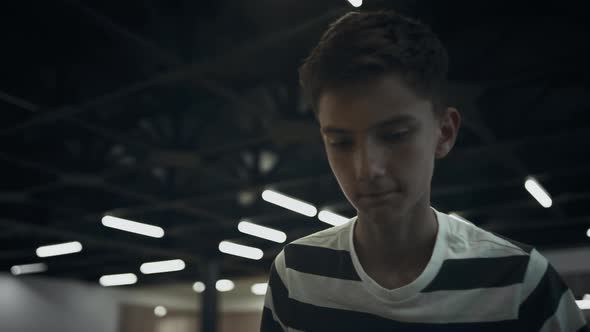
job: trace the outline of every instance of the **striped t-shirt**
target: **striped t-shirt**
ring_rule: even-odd
[[[572,293],[546,259],[536,250],[522,244],[502,238],[482,229],[433,209],[439,225],[433,253],[425,269],[413,282],[396,289],[383,288],[364,272],[355,252],[353,234],[356,217],[345,224],[325,230],[297,240],[287,245],[272,263],[261,325],[261,332],[276,331],[485,331],[501,332],[516,331],[573,332],[590,331]]]

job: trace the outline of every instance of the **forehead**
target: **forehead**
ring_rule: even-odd
[[[349,131],[362,131],[376,126],[385,121],[398,118],[404,118],[406,122],[410,119],[420,122],[429,120],[429,116],[434,118],[431,101],[420,98],[405,84],[394,75],[389,75],[377,79],[344,87],[326,90],[321,96],[318,103],[318,119],[322,128],[337,128]]]

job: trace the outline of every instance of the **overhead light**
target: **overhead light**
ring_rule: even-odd
[[[546,191],[535,179],[531,177],[527,177],[525,184],[525,188],[543,207],[548,208],[552,206],[552,200],[549,195]]]
[[[230,280],[226,279],[221,279],[216,282],[216,289],[220,292],[225,292],[233,290],[235,286],[234,282]]]
[[[323,211],[320,211],[318,217],[320,221],[327,223],[331,225],[336,226],[341,225],[349,221],[349,218],[339,215],[330,211],[325,210],[321,210]]]
[[[167,309],[163,306],[159,305],[154,308],[154,312],[155,316],[159,317],[163,317],[166,316],[167,312]]]
[[[581,310],[590,310],[590,299],[585,299],[587,300],[577,300],[576,303],[580,309]]]
[[[587,231],[586,235],[588,235],[586,236],[590,238],[590,227]]]
[[[104,226],[129,232],[151,237],[158,238],[162,238],[164,235],[164,230],[160,227],[143,223],[133,221],[121,218],[110,216],[104,216],[102,219],[102,223]]]
[[[99,278],[99,282],[103,287],[115,286],[135,284],[137,281],[137,276],[132,273],[126,273],[122,274],[105,275]]]
[[[271,151],[263,151],[259,154],[258,163],[260,173],[265,174],[266,174],[273,170],[276,165],[278,162],[278,155]]]
[[[241,257],[256,260],[260,260],[263,256],[263,251],[257,248],[238,244],[227,241],[221,241],[219,245],[219,250],[223,253],[229,254]]]
[[[273,204],[277,205],[295,212],[305,215],[309,217],[314,217],[317,213],[317,209],[313,205],[271,190],[264,190],[262,194],[262,198],[266,201]]]
[[[239,204],[243,206],[249,206],[253,204],[256,200],[257,196],[257,193],[253,191],[249,190],[243,190],[238,193],[238,195],[237,199]]]
[[[16,276],[17,275],[28,274],[44,272],[47,270],[47,265],[43,263],[34,263],[36,264],[32,264],[18,265],[12,266],[10,270],[12,274]]]
[[[268,287],[268,283],[256,283],[251,286],[251,292],[256,295],[265,295]]]
[[[82,251],[82,246],[80,242],[76,241],[66,243],[51,245],[39,247],[36,251],[37,257],[46,257],[62,255],[76,253]]]
[[[198,281],[194,283],[192,288],[193,288],[194,291],[198,293],[202,293],[206,288],[205,284],[202,282]]]
[[[243,233],[258,237],[279,243],[283,243],[286,241],[287,237],[285,233],[268,227],[262,226],[246,221],[241,221],[238,225],[238,230]]]
[[[140,266],[140,271],[144,274],[151,274],[169,272],[179,271],[184,269],[186,265],[184,261],[180,259],[176,259],[174,260],[170,260],[153,262],[145,263]]]
[[[362,0],[347,0],[351,5],[357,8],[361,6],[362,6]]]

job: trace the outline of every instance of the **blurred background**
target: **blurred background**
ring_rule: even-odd
[[[534,246],[549,259],[573,291],[580,306],[590,306],[581,300],[590,292],[590,120],[589,16],[581,2],[471,1],[366,1],[357,9],[345,0],[174,1],[146,0],[111,1],[61,0],[7,2],[2,4],[0,67],[0,331],[185,332],[215,326],[220,331],[257,331],[269,265],[287,242],[340,223],[356,215],[330,172],[316,122],[298,87],[297,68],[331,21],[350,10],[394,9],[430,24],[451,54],[449,99],[462,113],[463,123],[455,150],[436,165],[431,202],[436,209],[464,218],[485,229]],[[296,212],[283,195],[305,202],[307,210]]]

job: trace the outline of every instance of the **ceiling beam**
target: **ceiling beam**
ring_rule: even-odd
[[[33,127],[55,122],[65,118],[95,111],[97,107],[120,99],[135,93],[139,93],[151,87],[181,80],[191,79],[202,76],[205,71],[209,71],[213,68],[220,67],[229,62],[251,56],[260,49],[284,43],[284,41],[320,24],[325,24],[330,20],[350,10],[349,6],[342,6],[282,31],[272,33],[256,40],[244,42],[241,46],[234,48],[230,52],[203,60],[197,63],[179,66],[173,69],[144,80],[140,80],[127,86],[113,90],[109,92],[76,105],[67,105],[52,110],[48,110],[21,123],[0,129],[0,135],[13,135]]]

